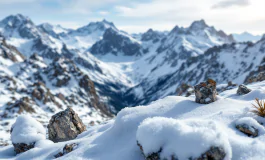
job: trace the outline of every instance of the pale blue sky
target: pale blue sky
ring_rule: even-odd
[[[183,26],[187,26],[195,20],[204,19],[210,25],[214,25],[217,29],[221,29],[229,33],[239,33],[244,31],[248,31],[255,34],[261,34],[265,33],[265,12],[264,8],[265,4],[265,0],[0,0],[0,17],[1,19],[11,14],[15,14],[20,13],[30,17],[36,24],[47,22],[54,24],[60,24],[65,27],[72,28],[76,28],[87,24],[92,21],[98,21],[104,18],[113,22],[120,29],[130,32],[144,32],[149,28],[153,28],[157,30],[170,30],[176,25]]]

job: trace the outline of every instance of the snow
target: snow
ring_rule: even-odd
[[[168,159],[175,155],[175,158],[182,159],[197,158],[207,151],[212,147],[219,147],[224,149],[227,154],[225,159],[231,159],[232,153],[230,145],[227,137],[218,126],[218,125],[213,122],[209,121],[193,120],[178,120],[170,118],[158,117],[153,118],[149,118],[144,120],[138,128],[137,133],[137,140],[143,148],[145,155],[149,155],[153,153],[157,153],[162,147],[162,152],[160,153],[161,159]]]
[[[20,143],[31,144],[31,143],[46,139],[46,131],[44,127],[37,121],[31,117],[26,115],[21,115],[23,116],[19,116],[16,121],[13,125],[12,128],[11,137],[12,143]]]
[[[146,154],[156,151],[159,147],[163,147],[162,156],[167,157],[173,153],[181,159],[185,159],[190,156],[196,157],[208,150],[210,146],[220,146],[224,148],[226,153],[226,158],[234,160],[243,159],[263,159],[265,155],[264,151],[265,147],[265,138],[264,125],[259,124],[255,121],[264,122],[264,118],[259,117],[251,112],[252,108],[251,104],[254,100],[246,99],[242,96],[236,95],[237,88],[223,92],[218,97],[216,102],[208,104],[199,104],[194,102],[195,96],[185,97],[181,97],[173,96],[158,100],[146,106],[140,106],[132,108],[126,108],[119,112],[116,118],[104,124],[89,128],[74,140],[67,142],[62,142],[54,144],[44,141],[40,148],[31,150],[15,157],[10,152],[10,146],[6,147],[0,149],[0,157],[5,157],[5,159],[30,159],[34,157],[38,157],[38,159],[50,159],[62,149],[65,144],[73,143],[77,143],[78,147],[72,152],[62,157],[64,159],[76,159],[127,160],[145,160],[137,144],[137,140],[142,145]],[[258,128],[260,132],[259,136],[255,138],[248,137],[236,129],[235,124],[247,123]],[[254,93],[260,87],[265,87],[265,82],[262,82],[247,86],[252,89]]]

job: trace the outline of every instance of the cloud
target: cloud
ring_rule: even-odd
[[[15,4],[22,3],[31,3],[37,1],[35,0],[0,0],[0,4],[4,5],[7,4],[14,4],[17,3]]]
[[[99,11],[98,13],[103,16],[110,14],[108,11]]]
[[[249,0],[224,0],[226,1],[222,1],[218,3],[213,5],[212,8],[226,8],[234,6],[240,6],[242,7],[250,5],[250,4]]]

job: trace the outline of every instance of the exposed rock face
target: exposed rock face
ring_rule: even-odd
[[[71,140],[76,138],[78,134],[79,134],[86,130],[86,127],[78,116],[74,111],[72,108],[68,108],[64,111],[60,112],[53,116],[52,117],[49,123],[48,128],[48,133],[49,139],[53,141],[54,142],[59,142]]]
[[[0,56],[6,59],[9,59],[14,62],[19,62],[24,60],[25,58],[15,47],[7,44],[5,40],[5,38],[0,35]]]
[[[19,154],[27,151],[33,148],[34,148],[35,143],[32,143],[28,145],[28,144],[23,143],[19,143],[17,144],[13,144],[14,148],[14,152],[15,150],[16,154]]]
[[[216,82],[214,80],[210,79],[208,79],[207,82],[203,82],[199,84],[194,87],[195,91],[196,101],[198,103],[204,104],[208,104],[217,100],[216,94],[217,96],[216,86]]]
[[[58,158],[73,151],[77,146],[77,144],[75,143],[71,144],[66,144],[63,149],[63,152],[60,152],[53,157]]]
[[[119,33],[119,32],[111,28],[110,28],[106,30],[103,36],[103,39],[97,42],[92,46],[90,50],[92,54],[97,55],[105,55],[110,53],[116,55],[119,53],[123,55],[130,56],[136,55],[137,56],[142,55],[142,49],[140,44],[131,40],[129,37]]]
[[[38,100],[43,102],[43,104],[48,104],[46,103],[51,102],[55,104],[58,108],[62,108],[62,107],[55,99],[55,97],[45,85],[43,82],[38,82],[33,85],[34,89],[33,88],[31,95],[32,93],[32,97],[36,98]]]
[[[26,113],[36,113],[35,108],[34,110],[33,105],[35,105],[35,102],[29,97],[22,97],[21,99],[17,100],[7,103],[7,106],[3,115],[3,117],[7,118],[8,116],[9,118],[9,113],[15,113],[19,114]]]
[[[260,72],[256,75],[249,77],[246,82],[249,83],[250,83],[256,82],[263,81],[265,80],[265,73],[264,68],[261,68],[260,66],[259,70],[263,70],[264,71]],[[264,67],[263,65],[262,67]]]
[[[224,160],[226,154],[223,148],[217,147],[211,147],[209,150],[204,153],[199,157],[195,158],[191,157],[188,159],[193,160]],[[147,155],[145,155],[143,151],[143,147],[137,142],[137,144],[140,148],[140,149],[146,160],[162,160],[161,156],[160,158],[160,154],[162,151],[162,147],[158,152]],[[170,159],[162,159],[165,160],[178,160],[177,155],[172,155]]]
[[[237,94],[240,95],[244,95],[249,93],[250,91],[251,93],[251,89],[250,89],[243,85],[241,85],[238,87]]]
[[[258,135],[258,129],[255,128],[255,127],[247,125],[248,124],[239,124],[241,125],[236,125],[236,128],[243,133],[249,136],[250,137],[257,137]]]

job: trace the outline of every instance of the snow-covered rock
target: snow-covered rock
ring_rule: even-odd
[[[16,121],[13,125],[11,129],[11,139],[14,146],[14,149],[17,154],[28,151],[29,150],[33,148],[34,148],[36,142],[40,141],[41,140],[45,140],[46,138],[46,131],[44,127],[37,121],[31,117],[30,116],[22,115],[24,116],[19,116]]]
[[[236,120],[235,124],[237,129],[242,132],[249,136],[253,137],[257,137],[260,133],[261,131],[263,135],[264,134],[265,128],[254,119],[250,117],[245,117],[237,120]]]
[[[160,158],[152,158],[157,160],[161,159],[165,159],[169,160],[174,159],[201,159],[198,157],[204,157],[207,159],[211,157],[214,159],[222,160],[226,159],[228,160],[232,158],[232,154],[231,147],[229,143],[228,138],[223,134],[221,129],[216,124],[212,122],[194,120],[186,121],[179,120],[157,117],[144,120],[138,128],[137,133],[137,140],[142,148],[144,154],[147,158],[145,159],[153,159],[148,157],[155,156],[151,154],[155,154]],[[217,155],[202,155],[212,148],[216,148],[214,147],[218,148],[219,152]]]

